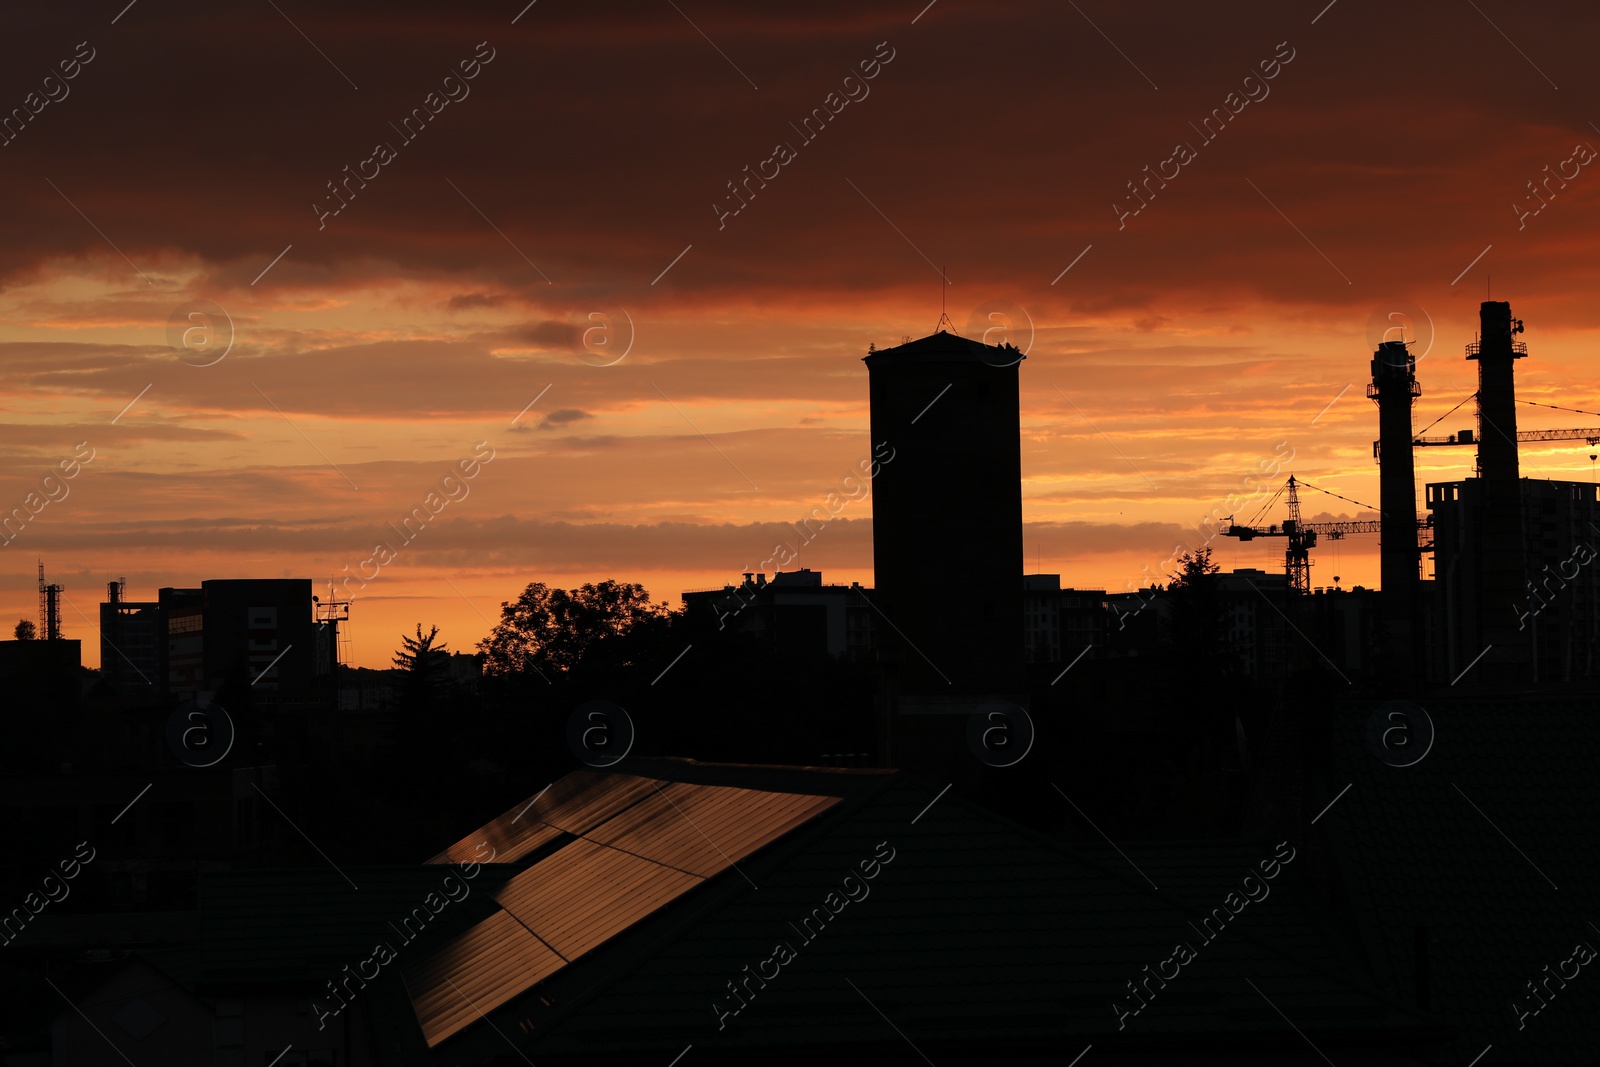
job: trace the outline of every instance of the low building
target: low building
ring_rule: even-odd
[[[124,581],[110,582],[108,600],[100,605],[102,673],[115,693],[123,698],[156,695],[202,704],[225,686],[249,686],[253,703],[261,705],[332,704],[333,625],[316,618],[311,579],[218,579],[203,581],[198,588],[161,587],[154,602],[127,601]]]
[[[6,705],[31,712],[68,708],[78,705],[81,686],[81,641],[60,638],[52,640],[0,640],[0,691],[6,695]]]
[[[108,583],[108,599],[99,606],[100,653],[101,678],[116,696],[128,698],[157,696],[163,691],[162,648],[164,641],[162,605],[158,602],[129,602],[125,596],[125,578]]]
[[[689,591],[683,594],[684,609],[693,618],[724,628],[728,627],[757,636],[776,652],[800,655],[828,655],[836,658],[869,659],[875,647],[876,624],[871,589],[858,585],[824,585],[821,572],[804,568],[791,572],[778,571],[769,581],[765,574],[745,573],[740,585],[728,585],[719,590]]]
[[[1073,660],[1086,653],[1090,656],[1098,655],[1093,649],[1103,649],[1107,642],[1108,623],[1111,617],[1106,589],[1061,588],[1059,574],[1023,575],[1025,651],[1028,663],[1052,663]]]
[[[1488,558],[1483,548],[1485,512],[1483,478],[1426,485],[1426,498],[1434,526],[1435,576],[1434,611],[1443,623],[1436,627],[1437,681],[1455,678],[1483,652],[1496,621],[1482,619],[1486,575],[1496,568],[1515,570],[1521,580],[1521,593],[1501,624],[1523,644],[1530,683],[1559,683],[1600,677],[1600,563],[1600,508],[1594,484],[1521,478],[1523,559],[1506,561]]]
[[[1288,664],[1287,640],[1289,632],[1286,576],[1252,568],[1238,568],[1215,576],[1225,622],[1226,643],[1234,652],[1244,673],[1253,678],[1276,678],[1282,676]]]

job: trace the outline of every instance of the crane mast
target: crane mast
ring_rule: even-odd
[[[1309,551],[1316,546],[1320,535],[1325,535],[1331,540],[1340,540],[1349,534],[1382,532],[1382,520],[1353,520],[1307,523],[1303,521],[1298,486],[1302,484],[1291,474],[1284,487],[1290,517],[1281,525],[1273,524],[1263,527],[1233,524],[1232,520],[1220,533],[1246,541],[1261,537],[1286,537],[1285,570],[1287,588],[1292,593],[1309,594],[1311,561]],[[1431,517],[1415,522],[1418,533],[1431,530]],[[1427,551],[1432,547],[1431,543],[1419,545],[1420,550]]]

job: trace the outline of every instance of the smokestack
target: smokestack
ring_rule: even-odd
[[[1478,466],[1488,492],[1496,485],[1504,492],[1508,486],[1515,487],[1519,478],[1513,361],[1526,356],[1526,344],[1513,341],[1513,334],[1522,331],[1521,321],[1512,319],[1509,302],[1485,301],[1480,308],[1480,341],[1469,347],[1467,358],[1479,362],[1478,415]],[[1520,503],[1520,488],[1516,496]]]
[[[1372,383],[1368,392],[1378,405],[1380,427],[1381,581],[1383,630],[1379,665],[1387,679],[1396,684],[1415,680],[1417,675],[1417,604],[1420,558],[1417,546],[1417,515],[1413,448],[1412,407],[1421,390],[1415,376],[1415,360],[1404,341],[1381,342],[1371,363]]]
[[[1512,340],[1523,324],[1512,318],[1509,302],[1484,301],[1480,307],[1480,340],[1467,348],[1467,358],[1479,363],[1478,410],[1478,472],[1482,482],[1479,619],[1482,641],[1493,650],[1483,659],[1483,681],[1517,683],[1525,680],[1532,654],[1519,630],[1515,605],[1525,580],[1522,501],[1518,454],[1513,361],[1526,356],[1526,344]]]

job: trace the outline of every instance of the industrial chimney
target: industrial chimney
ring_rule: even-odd
[[[1512,318],[1509,302],[1485,301],[1480,306],[1480,340],[1467,346],[1466,358],[1479,363],[1477,468],[1482,484],[1479,617],[1483,642],[1492,650],[1483,660],[1482,681],[1514,684],[1525,680],[1531,654],[1518,627],[1515,603],[1522,594],[1526,568],[1515,405],[1514,360],[1527,356],[1526,344],[1512,339],[1524,330],[1521,321]]]
[[[1418,548],[1412,420],[1412,407],[1421,390],[1415,376],[1415,360],[1404,341],[1385,341],[1380,344],[1371,363],[1372,381],[1367,394],[1379,405],[1380,461],[1382,640],[1378,666],[1388,682],[1399,685],[1417,681],[1419,636],[1418,588],[1420,561]]]

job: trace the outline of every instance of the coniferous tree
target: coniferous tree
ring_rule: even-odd
[[[419,622],[416,629],[416,636],[402,635],[402,646],[392,659],[394,666],[406,672],[402,690],[402,702],[422,712],[433,711],[448,687],[449,649],[438,639],[439,628],[433,625],[425,636]]]

